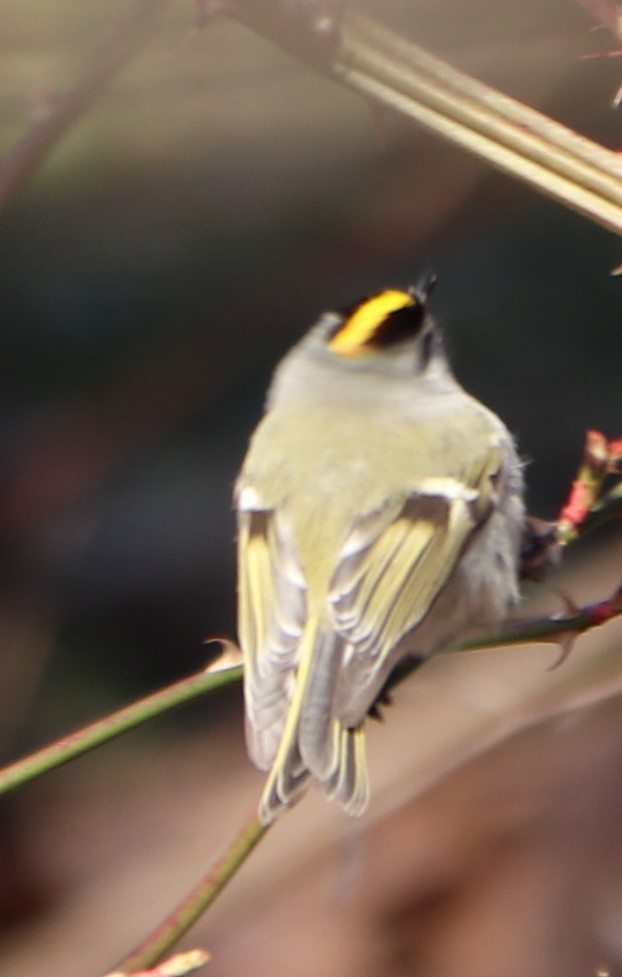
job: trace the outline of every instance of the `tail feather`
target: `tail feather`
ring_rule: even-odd
[[[365,751],[365,736],[362,728],[348,729],[335,717],[335,692],[342,663],[344,646],[329,629],[323,630],[316,622],[310,621],[302,638],[294,691],[276,756],[272,765],[258,811],[262,822],[269,823],[285,808],[298,800],[312,778],[321,785],[328,795],[338,801],[352,815],[361,814],[366,806],[369,792]]]
[[[336,721],[340,731],[340,753],[338,766],[330,779],[323,784],[329,798],[337,800],[351,816],[360,816],[367,807],[369,796],[369,785],[365,745],[365,732],[363,728],[347,729]]]
[[[320,782],[325,782],[332,776],[340,761],[339,725],[334,721],[334,703],[338,677],[342,665],[343,643],[328,631],[319,631],[303,699],[298,734],[299,748],[303,760],[314,777]]]
[[[271,771],[262,796],[259,807],[259,818],[263,824],[271,823],[284,809],[292,805],[301,798],[307,787],[310,779],[310,774],[300,757],[296,741],[282,763],[276,770],[276,762]]]
[[[309,778],[309,773],[301,755],[298,743],[299,724],[308,680],[312,664],[318,626],[312,618],[305,629],[299,646],[298,665],[293,694],[283,729],[278,750],[270,771],[259,806],[259,814],[263,823],[268,823],[275,819],[283,808],[292,804],[299,798]]]

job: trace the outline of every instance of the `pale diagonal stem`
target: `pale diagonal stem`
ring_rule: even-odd
[[[622,234],[622,165],[615,154],[461,72],[357,12],[348,10],[343,27],[341,45],[334,64],[335,77],[346,85],[416,120],[489,162],[498,169],[518,178],[618,234]]]
[[[404,39],[364,15],[352,11],[350,15],[351,29],[349,36],[358,45],[365,45],[367,57],[372,49],[376,58],[382,57],[393,63],[411,67],[423,84],[422,93],[426,95],[425,78],[435,81],[460,101],[461,111],[483,126],[494,124],[494,131],[521,145],[537,148],[539,143],[552,155],[546,158],[557,159],[560,168],[566,166],[569,176],[574,172],[588,174],[607,192],[612,192],[612,199],[622,203],[622,162],[616,154],[532,108],[457,69],[409,40]],[[608,174],[611,181],[603,179]],[[504,128],[503,123],[511,124]]]

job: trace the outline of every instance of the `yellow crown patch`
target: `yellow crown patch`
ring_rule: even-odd
[[[365,352],[365,347],[371,344],[389,315],[400,310],[418,304],[417,299],[409,293],[401,290],[385,290],[358,305],[330,341],[328,345],[332,351],[344,355],[357,355]]]

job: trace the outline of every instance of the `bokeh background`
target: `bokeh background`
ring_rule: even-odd
[[[145,3],[132,56],[0,213],[0,548],[0,746],[7,761],[205,664],[204,637],[235,634],[233,483],[275,362],[324,308],[343,305],[380,286],[407,283],[432,266],[441,278],[434,299],[462,383],[497,410],[516,434],[528,465],[529,511],[552,519],[568,491],[588,426],[620,437],[621,282],[608,274],[622,259],[622,242],[402,119],[375,114],[363,100],[320,77],[238,24],[219,20],[198,31],[193,3]],[[580,641],[565,667],[547,673],[556,651],[542,647],[444,659],[416,674],[370,739],[375,802],[367,819],[355,824],[313,796],[279,824],[186,946],[204,941],[213,950],[212,974],[375,975],[550,977],[622,972],[622,748],[620,632],[614,625]],[[0,973],[5,977],[79,977],[106,972],[183,895],[253,807],[262,782],[244,755],[239,688],[178,712],[16,793],[0,804]],[[614,149],[622,146],[622,116],[610,106],[622,78],[622,59],[582,57],[615,49],[617,42],[574,0],[368,0],[357,5],[450,61]],[[121,46],[129,2],[10,0],[0,10],[0,150],[3,157],[90,72],[99,52]],[[605,597],[620,579],[619,533],[609,530],[571,555],[560,575],[527,592],[526,612],[560,610],[560,588],[579,601]]]

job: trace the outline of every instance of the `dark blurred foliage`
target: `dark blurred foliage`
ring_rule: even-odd
[[[622,259],[622,243],[402,120],[378,116],[360,100],[307,70],[239,25],[220,20],[194,33],[194,6],[165,3],[135,57],[84,115],[4,212],[0,226],[0,417],[1,632],[6,650],[0,663],[3,696],[0,743],[7,758],[204,664],[204,637],[235,634],[234,527],[230,499],[235,476],[275,361],[320,312],[387,284],[406,284],[431,265],[441,278],[434,299],[461,381],[507,419],[528,461],[529,507],[538,516],[555,516],[579,459],[586,426],[621,436],[619,363],[622,357],[619,311],[622,283],[608,274]],[[431,3],[369,0],[359,5],[459,66],[614,148],[622,143],[620,115],[608,106],[622,76],[622,59],[580,60],[581,54],[616,46],[604,32],[590,33],[590,16],[567,0],[450,0]],[[0,15],[0,147],[4,153],[79,75],[126,4],[84,5],[68,0],[52,5],[28,1],[6,5]],[[208,746],[210,730],[230,714],[237,762],[244,765],[238,691],[164,721],[175,737],[189,720]],[[7,867],[4,885],[28,911],[63,890],[63,870],[45,870],[24,854],[28,867]],[[17,801],[21,828],[35,817],[26,800]]]

